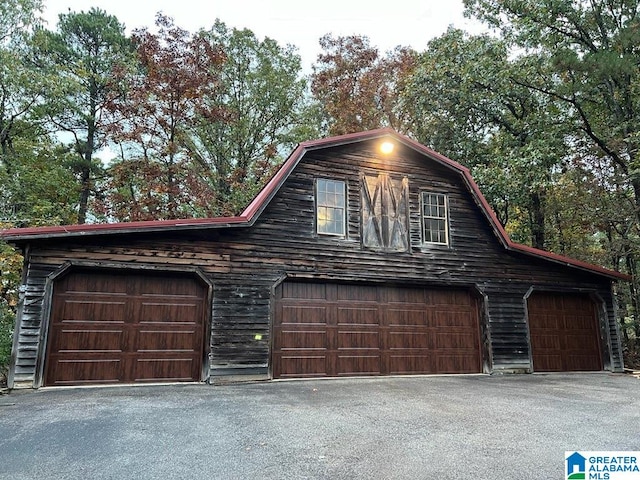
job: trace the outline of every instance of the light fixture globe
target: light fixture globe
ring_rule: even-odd
[[[387,155],[393,152],[394,148],[394,144],[390,141],[385,141],[381,143],[380,148],[380,149],[383,154],[387,154]]]

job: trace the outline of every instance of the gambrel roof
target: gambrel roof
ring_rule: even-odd
[[[300,143],[294,150],[266,185],[239,216],[223,217],[100,224],[91,224],[21,228],[0,230],[0,236],[12,243],[20,245],[35,240],[153,232],[165,232],[216,228],[249,227],[253,225],[291,173],[307,152],[322,149],[386,138],[393,140],[458,173],[461,179],[491,226],[497,238],[506,250],[520,253],[614,279],[631,280],[628,275],[578,260],[513,242],[498,220],[494,212],[473,179],[468,168],[389,128],[374,130],[332,137]]]

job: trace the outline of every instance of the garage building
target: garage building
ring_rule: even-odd
[[[383,375],[623,370],[612,283],[629,278],[623,274],[512,242],[472,179],[468,169],[389,129],[383,129],[301,143],[242,214],[235,217],[14,229],[1,231],[0,235],[25,253],[25,267],[9,381],[11,388],[111,383],[208,381],[231,375],[285,378]],[[394,148],[381,150],[385,142]]]

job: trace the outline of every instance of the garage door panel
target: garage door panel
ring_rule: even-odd
[[[387,325],[391,327],[418,326],[425,326],[429,325],[428,316],[424,306],[418,307],[405,308],[401,309],[396,307],[391,307],[386,310]]]
[[[532,317],[537,329],[541,331],[545,329],[552,331],[556,331],[560,328],[563,328],[564,325],[562,317],[555,316],[542,314],[533,314]]]
[[[325,284],[324,289],[317,287],[298,288],[294,282],[286,282],[277,289],[273,333],[274,341],[272,355],[274,377],[314,376],[314,370],[323,376],[404,374],[409,373],[434,373],[438,371],[438,355],[462,356],[458,363],[465,372],[481,370],[481,363],[477,304],[466,290],[452,292],[432,289],[338,284]],[[302,330],[306,320],[295,308],[316,308],[314,331],[326,331],[326,342],[322,345],[312,339],[289,333]],[[304,358],[309,358],[313,352],[322,353],[326,359],[322,367],[302,363]],[[293,293],[316,292],[321,290],[327,294],[321,298],[295,298]],[[452,335],[450,340],[436,340],[439,333]],[[455,362],[445,362],[447,372],[456,366]],[[288,358],[296,351],[296,360]],[[434,304],[424,303],[429,298]]]
[[[335,295],[337,301],[348,301],[367,302],[378,303],[379,299],[379,292],[377,287],[356,285],[342,285],[341,288],[335,288]],[[333,284],[328,290],[333,290]]]
[[[436,365],[436,373],[440,373],[444,374],[451,373],[477,373],[477,356],[472,353],[465,355],[438,355]]]
[[[128,291],[130,294],[155,297],[160,296],[173,296],[198,298],[199,296],[193,293],[198,291],[200,287],[195,278],[183,277],[178,281],[171,281],[168,276],[142,275],[136,275],[131,277],[131,284]]]
[[[337,349],[379,349],[380,337],[379,333],[376,329],[375,331],[338,331],[337,336]]]
[[[133,370],[131,374],[134,381],[189,381],[193,379],[194,375],[194,359],[189,357],[185,358],[178,358],[171,356],[170,358],[136,359],[133,364]]]
[[[599,371],[602,367],[597,310],[594,303],[588,295],[582,294],[542,292],[534,292],[527,301],[529,328],[534,371]]]
[[[337,371],[339,376],[375,375],[380,375],[381,369],[380,354],[374,354],[372,355],[338,355],[337,360]]]
[[[557,335],[547,334],[542,333],[537,335],[536,347],[540,352],[547,350],[555,351],[559,351],[562,347],[561,340]]]
[[[282,354],[278,360],[279,368],[277,377],[302,377],[325,376],[327,373],[327,359],[326,355],[296,355]]]
[[[434,312],[430,324],[436,327],[463,327],[467,328],[475,324],[476,320],[474,315],[470,315],[468,311],[448,311],[439,309]]]
[[[563,371],[557,366],[562,365],[563,357],[559,354],[548,354],[540,352],[536,355],[534,363],[534,369],[537,371]]]
[[[566,371],[592,371],[591,365],[593,365],[592,359],[590,355],[574,354],[566,354],[563,359]]]
[[[382,301],[392,304],[394,303],[424,305],[427,301],[426,291],[421,288],[383,288],[381,295]]]
[[[206,288],[190,277],[184,275],[149,272],[130,274],[102,271],[88,272],[76,270],[54,284],[45,369],[45,385],[128,382],[154,380],[199,380],[203,355],[204,339]],[[142,294],[153,290],[157,289],[153,295]],[[104,287],[102,292],[92,291]]]
[[[62,314],[60,318],[60,322],[80,322],[84,323],[107,322],[124,322],[127,317],[126,310],[126,303],[122,301],[115,302],[111,301],[106,301],[94,298],[89,298],[85,300],[79,300],[61,299],[64,303]]]
[[[377,308],[363,307],[345,307],[337,306],[337,325],[378,325],[379,321]]]
[[[200,313],[200,305],[193,304],[158,303],[146,302],[137,303],[137,309],[133,312],[133,316],[137,321],[137,323],[158,322],[166,322],[170,323],[178,321],[196,323]]]
[[[305,350],[314,349],[327,349],[327,333],[325,330],[319,331],[303,331],[283,330],[274,340],[274,348],[281,350],[293,350],[301,348]]]
[[[597,343],[592,335],[584,333],[577,333],[569,337],[565,338],[565,345],[568,350],[581,350],[583,349],[591,351],[597,347]]]
[[[454,307],[472,307],[476,303],[466,290],[427,290],[425,302],[426,303],[435,307],[441,306]]]
[[[477,337],[471,333],[461,333],[449,332],[447,333],[438,333],[434,336],[436,340],[435,344],[435,348],[440,349],[469,350],[474,351],[477,347]]]
[[[110,328],[100,329],[64,328],[59,330],[52,340],[52,346],[54,350],[60,353],[83,352],[123,352],[125,343],[123,330]]]
[[[299,325],[304,324],[317,324],[326,325],[327,309],[322,306],[291,306],[283,305],[281,311],[282,318],[288,319],[282,325],[291,324]]]
[[[282,299],[326,299],[326,291],[325,284],[297,283],[286,282],[280,285],[279,291]]]
[[[437,373],[433,367],[433,354],[389,354],[389,364],[388,373],[392,375],[413,374],[424,374]]]
[[[76,271],[60,280],[56,286],[62,294],[63,291],[71,292],[76,295],[86,295],[90,294],[116,296],[126,296],[127,292],[128,286],[115,279],[111,276],[96,275],[92,272],[84,272]]]
[[[434,348],[434,332],[425,331],[415,331],[409,330],[404,332],[394,331],[390,331],[388,335],[388,342],[387,346],[389,350],[408,349],[425,349],[429,350]]]
[[[179,331],[162,329],[164,330],[139,330],[135,336],[136,340],[136,345],[133,351],[140,352],[191,352],[198,346],[199,336],[196,331],[190,330],[185,330]]]
[[[56,379],[56,385],[62,385],[95,384],[114,383],[120,381],[120,373],[122,369],[122,360],[119,358],[93,358],[89,357],[82,360],[66,360],[52,359],[56,366],[56,370],[60,372]]]
[[[592,330],[593,320],[592,315],[588,312],[587,314],[577,315],[562,315],[563,324],[562,322],[562,328],[569,330],[582,331],[590,332]]]

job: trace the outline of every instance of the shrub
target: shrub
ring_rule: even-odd
[[[14,313],[5,302],[0,299],[0,387],[6,386],[9,365],[12,345],[12,340],[14,327],[15,317]]]

